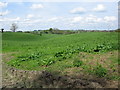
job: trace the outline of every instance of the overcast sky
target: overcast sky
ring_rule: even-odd
[[[31,30],[48,29],[52,27],[52,28],[65,29],[74,29],[72,30],[81,29],[88,29],[103,30],[117,29],[118,27],[118,3],[116,2],[5,2],[7,3],[0,2],[0,24],[1,22],[0,28],[5,28],[5,30],[9,30],[12,23],[17,23],[19,28],[17,29],[20,30]]]

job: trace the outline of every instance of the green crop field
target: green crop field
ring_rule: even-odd
[[[10,66],[15,67],[19,69],[28,70],[47,70],[51,72],[55,72],[56,71],[61,73],[62,74],[76,74],[81,72],[90,74],[91,75],[95,75],[101,77],[106,77],[110,79],[119,79],[118,73],[118,67],[117,67],[119,63],[118,60],[118,47],[119,49],[118,40],[118,33],[116,32],[82,32],[78,34],[70,34],[66,35],[62,34],[43,34],[42,36],[28,33],[24,33],[16,32],[15,33],[11,32],[6,32],[2,34],[2,50],[3,54],[7,54],[7,57],[11,57],[9,61],[4,61]]]

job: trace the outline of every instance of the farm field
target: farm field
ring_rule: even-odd
[[[78,75],[82,75],[85,77],[88,75],[95,77],[103,78],[103,77],[109,80],[119,80],[120,78],[119,74],[118,73],[118,66],[120,62],[119,63],[118,56],[118,51],[119,47],[118,42],[118,33],[116,32],[83,32],[76,34],[70,34],[66,35],[62,34],[43,34],[42,36],[28,33],[12,32],[6,32],[2,34],[2,54],[4,55],[3,60],[3,62],[7,64],[8,66],[16,68],[20,70],[27,70],[32,71],[36,70],[38,71],[42,71],[44,70],[55,74],[64,75],[74,76]]]

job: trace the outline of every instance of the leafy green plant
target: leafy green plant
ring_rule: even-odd
[[[54,58],[47,58],[43,59],[41,62],[40,60],[41,64],[41,65],[45,65],[48,66],[54,63],[55,62]]]
[[[41,57],[42,55],[42,53],[40,52],[35,52],[37,53],[28,54],[20,56],[18,56],[18,60],[21,61],[34,60],[35,60]]]
[[[118,65],[120,65],[120,59],[118,59]]]
[[[83,65],[83,61],[76,59],[73,61],[73,65],[74,67],[78,67],[82,65]]]
[[[94,70],[94,74],[100,77],[103,77],[107,75],[107,68],[106,70],[103,66],[102,68],[102,65],[98,65],[92,70]]]

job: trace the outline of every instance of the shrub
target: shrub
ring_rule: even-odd
[[[74,67],[78,67],[82,65],[83,63],[83,61],[77,59],[73,61],[73,65]]]
[[[103,77],[107,75],[107,69],[106,69],[100,65],[99,65],[95,67],[94,70],[94,74],[100,77]]]
[[[39,35],[42,36],[42,32],[39,32]]]

